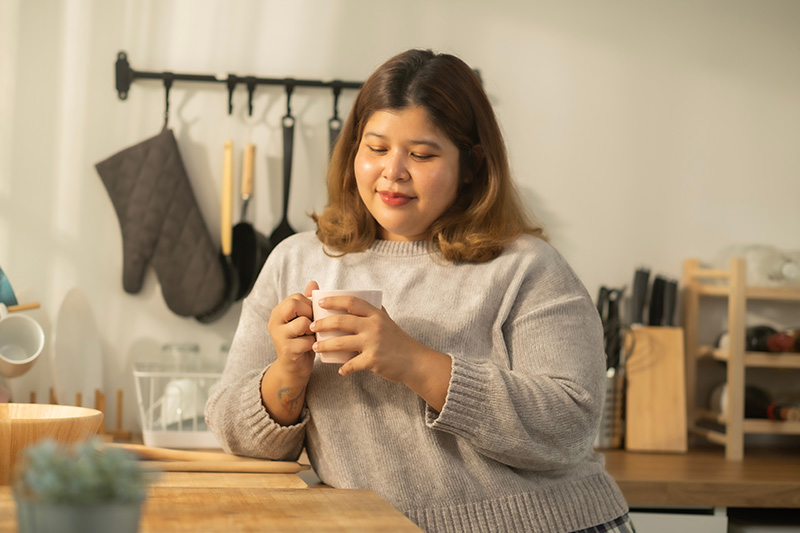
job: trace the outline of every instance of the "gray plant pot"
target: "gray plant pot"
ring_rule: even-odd
[[[113,502],[93,504],[63,504],[45,503],[19,497],[16,501],[19,533],[103,533],[111,531],[118,533],[138,533],[142,502],[118,503]]]

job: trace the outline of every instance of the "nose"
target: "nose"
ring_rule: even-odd
[[[402,154],[397,152],[393,152],[388,154],[384,160],[383,177],[393,182],[398,181],[405,181],[411,178],[408,170],[406,157]]]

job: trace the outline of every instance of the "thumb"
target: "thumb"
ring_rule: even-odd
[[[304,296],[308,297],[306,298],[311,298],[313,289],[314,290],[318,290],[319,286],[317,282],[315,281],[311,281],[307,283],[307,284],[304,291]]]

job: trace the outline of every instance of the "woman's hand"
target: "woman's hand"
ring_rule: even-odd
[[[273,420],[284,425],[291,425],[298,420],[305,401],[306,388],[313,368],[315,355],[311,348],[314,342],[314,335],[309,328],[312,318],[311,291],[319,288],[318,284],[313,281],[308,283],[303,294],[296,293],[286,298],[273,309],[268,324],[268,329],[277,353],[277,360],[270,366],[261,382],[261,392],[262,402]]]
[[[277,364],[287,373],[308,379],[313,368],[314,354],[312,347],[315,338],[309,327],[312,321],[311,291],[318,289],[318,285],[314,280],[307,284],[304,294],[297,293],[290,295],[278,304],[272,311],[268,324],[268,330],[272,339],[277,352]]]
[[[344,310],[346,314],[332,315],[311,323],[310,329],[314,332],[338,330],[353,334],[333,338],[314,343],[312,348],[314,352],[337,351],[349,351],[358,352],[357,356],[342,365],[338,373],[344,376],[360,370],[369,370],[388,380],[401,382],[413,390],[437,410],[442,410],[450,379],[451,365],[450,357],[427,347],[409,335],[392,320],[385,308],[378,309],[361,299],[350,296],[336,296],[323,298],[319,303],[322,308]]]

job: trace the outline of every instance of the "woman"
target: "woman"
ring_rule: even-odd
[[[512,184],[503,140],[493,110],[477,76],[465,63],[450,55],[412,49],[387,61],[364,83],[333,152],[328,178],[329,205],[315,219],[319,230],[287,238],[273,251],[245,304],[220,387],[206,407],[207,421],[227,452],[271,459],[296,460],[304,446],[319,478],[332,487],[373,489],[426,531],[580,531],[632,531],[624,498],[592,447],[601,414],[605,361],[600,321],[589,295],[563,258],[543,240],[541,229],[527,220]],[[384,306],[380,309],[351,297],[327,297],[320,305],[347,312],[314,322],[309,297],[318,286],[328,289],[382,289]],[[359,352],[342,366],[315,361],[315,353],[339,350]],[[315,343],[315,332],[339,329],[353,334]]]

